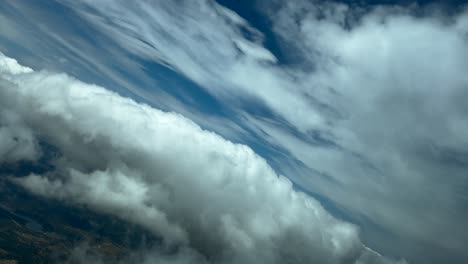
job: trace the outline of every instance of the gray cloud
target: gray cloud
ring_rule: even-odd
[[[412,239],[415,243],[404,247],[414,249],[421,245],[427,248],[437,248],[465,259],[466,232],[463,227],[466,216],[466,168],[467,137],[465,133],[467,117],[466,101],[468,45],[466,35],[467,12],[458,14],[449,20],[430,14],[419,18],[397,9],[390,10],[381,7],[364,15],[350,29],[346,29],[338,22],[327,18],[319,20],[314,15],[315,6],[304,4],[310,11],[297,22],[291,21],[291,13],[297,12],[298,6],[292,4],[284,9],[276,31],[287,39],[300,39],[304,50],[318,50],[320,56],[308,53],[320,69],[303,75],[316,90],[333,88],[334,94],[328,95],[314,91],[312,95],[319,95],[321,101],[335,109],[343,118],[329,120],[334,125],[324,131],[330,131],[334,142],[347,151],[309,146],[276,128],[271,131],[274,139],[282,142],[300,161],[334,179],[311,180],[302,178],[298,180],[315,192],[322,193],[339,204],[364,216],[401,237]],[[446,261],[437,253],[429,253],[414,257],[437,263]],[[342,9],[338,17],[346,17],[355,10]]]
[[[22,118],[16,112],[8,110],[8,107],[4,107],[5,109],[0,112],[0,156],[2,161],[12,163],[21,160],[34,160],[38,158],[39,152],[33,131],[24,125]],[[13,74],[17,74],[31,72],[31,69],[20,65],[13,59],[4,57],[0,63],[0,73]],[[0,80],[5,84],[6,80]],[[12,103],[10,102],[4,106]]]

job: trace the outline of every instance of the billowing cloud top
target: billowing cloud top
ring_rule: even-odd
[[[37,194],[87,205],[100,212],[104,212],[140,225],[164,239],[165,246],[179,246],[192,253],[189,262],[240,263],[370,263],[366,259],[384,259],[361,245],[356,227],[338,220],[329,215],[318,202],[303,194],[294,191],[289,180],[276,174],[266,162],[246,146],[232,143],[211,132],[205,131],[189,120],[175,113],[166,113],[122,97],[101,87],[86,84],[68,76],[44,71],[35,72],[2,55],[0,59],[1,73],[0,112],[3,118],[2,129],[1,142],[16,142],[6,157],[7,162],[13,154],[16,159],[37,157],[39,141],[44,141],[57,148],[61,155],[54,162],[56,169],[46,175],[32,175],[14,180]]]

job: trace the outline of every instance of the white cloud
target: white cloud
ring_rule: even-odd
[[[32,72],[32,69],[21,65],[14,59],[6,57],[5,57],[0,61],[0,65],[1,73],[12,74],[27,73]]]
[[[3,73],[0,94],[0,113],[10,111],[16,113],[37,137],[58,148],[61,156],[54,161],[56,171],[43,175],[34,175],[14,180],[38,194],[89,206],[97,211],[113,215],[140,225],[149,231],[164,238],[166,245],[177,244],[194,251],[212,261],[226,263],[283,263],[288,260],[297,263],[319,262],[324,263],[353,263],[361,255],[365,256],[371,253],[360,243],[356,227],[336,219],[327,213],[317,201],[303,194],[294,191],[289,180],[276,174],[265,161],[246,146],[232,143],[211,132],[205,131],[189,120],[175,113],[166,113],[122,97],[101,87],[86,84],[66,75],[42,71],[25,73]],[[2,54],[1,60],[7,60]]]

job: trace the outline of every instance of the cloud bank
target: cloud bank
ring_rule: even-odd
[[[388,261],[368,249],[360,243],[357,227],[336,219],[326,212],[318,202],[304,194],[294,191],[289,180],[275,173],[267,163],[246,146],[232,143],[211,132],[205,131],[189,120],[175,113],[166,113],[122,97],[101,87],[86,84],[66,75],[41,71],[35,72],[2,55],[0,59],[1,74],[0,111],[2,117],[12,112],[16,117],[15,122],[2,118],[2,129],[14,134],[1,134],[6,138],[16,137],[20,143],[11,146],[17,160],[37,157],[37,142],[44,141],[57,148],[60,154],[53,162],[56,170],[44,174],[12,179],[36,194],[83,205],[137,224],[163,239],[165,248],[178,248],[180,252],[193,252],[182,258],[184,263],[368,263]],[[7,155],[2,157],[1,162],[15,161]],[[14,129],[15,123],[20,123],[24,129]]]
[[[301,63],[314,65],[315,69],[299,73],[310,87],[305,90],[339,113],[336,117],[328,116],[329,125],[320,128],[339,148],[324,148],[308,145],[276,128],[270,130],[275,139],[282,142],[291,153],[305,164],[326,176],[312,180],[304,178],[298,180],[315,192],[323,193],[360,217],[369,219],[400,237],[406,237],[416,242],[404,246],[424,262],[444,263],[450,254],[465,258],[466,233],[463,219],[467,218],[466,198],[468,138],[465,134],[468,114],[466,106],[468,79],[466,74],[468,66],[467,12],[462,9],[456,14],[449,16],[418,8],[378,7],[363,12],[346,5],[319,5],[297,1],[277,9],[276,32],[298,52],[305,55]],[[450,253],[413,253],[431,247],[437,251]],[[453,262],[462,261],[455,258]]]

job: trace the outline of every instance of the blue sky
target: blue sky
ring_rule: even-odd
[[[158,1],[142,1],[137,4],[123,1],[3,1],[0,6],[0,52],[37,71],[63,72],[83,82],[98,85],[161,110],[180,114],[203,128],[235,143],[245,144],[268,162],[275,172],[288,178],[297,190],[316,198],[333,216],[359,226],[363,243],[386,256],[406,259],[411,263],[462,263],[468,259],[465,247],[468,235],[464,221],[468,216],[467,139],[466,134],[468,111],[466,105],[468,81],[466,76],[468,53],[468,13],[462,1],[437,2],[433,1],[350,1],[329,2],[296,0],[286,3],[279,1],[184,1],[173,3]]]

